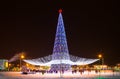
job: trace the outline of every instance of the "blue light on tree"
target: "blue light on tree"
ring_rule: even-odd
[[[60,70],[61,67],[63,71],[64,70],[67,70],[71,67],[70,64],[63,63],[62,60],[70,60],[70,58],[68,48],[66,37],[66,35],[64,25],[62,15],[62,11],[60,8],[59,13],[58,22],[57,27],[55,39],[53,51],[52,58],[52,60],[61,60],[61,63],[59,64],[55,64],[51,66],[52,71],[53,70],[58,70],[56,71]]]

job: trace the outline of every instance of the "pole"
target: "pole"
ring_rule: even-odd
[[[102,56],[102,65],[104,65],[104,58]]]
[[[99,55],[99,79],[100,79],[101,67],[100,68],[101,65],[102,60],[101,62],[102,59],[102,56]]]
[[[20,68],[21,70],[22,63],[22,59],[24,59],[26,57],[22,54],[20,57]]]
[[[20,71],[21,69],[21,57],[20,59]]]

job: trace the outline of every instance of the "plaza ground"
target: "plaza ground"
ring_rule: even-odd
[[[40,73],[32,74],[23,74],[20,72],[0,72],[0,79],[120,79],[120,72],[105,72],[97,73],[97,74],[93,72],[88,73],[88,72],[83,73],[85,74],[75,73],[73,74],[69,72],[70,73],[67,73],[60,75],[60,73],[55,74],[57,73],[50,74],[46,73],[44,74]]]

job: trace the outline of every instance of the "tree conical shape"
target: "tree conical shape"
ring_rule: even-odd
[[[63,20],[61,12],[60,11],[59,15],[57,27],[55,39],[53,51],[52,59],[54,60],[58,59],[61,60],[59,59],[64,59],[69,60],[70,59],[69,54],[67,43],[66,37],[66,33],[65,32]]]
[[[71,66],[68,64],[62,62],[62,61],[66,60],[70,60],[68,48],[66,37],[65,28],[64,29],[64,24],[62,16],[62,13],[61,12],[63,11],[59,10],[59,14],[57,27],[55,39],[53,51],[52,58],[52,60],[57,60],[61,62],[62,63],[60,64],[53,64],[51,65],[51,69],[56,71],[60,70],[61,66],[62,68],[62,70],[68,70]]]

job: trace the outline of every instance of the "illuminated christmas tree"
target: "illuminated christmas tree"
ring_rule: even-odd
[[[53,51],[52,58],[52,60],[58,60],[58,63],[60,60],[60,63],[58,64],[53,64],[51,65],[51,69],[57,71],[62,69],[63,70],[67,70],[71,68],[70,64],[66,64],[65,61],[63,64],[63,61],[68,60],[70,60],[69,52],[67,43],[65,30],[64,25],[63,19],[62,16],[62,11],[60,8],[59,13],[58,22],[57,27],[55,39]]]
[[[33,59],[29,59],[23,60],[26,62],[33,65],[46,66],[50,66],[51,70],[50,68],[50,71],[63,71],[70,70],[72,64],[73,65],[87,65],[95,62],[99,60],[100,59],[94,59],[84,58],[72,55],[69,54],[69,52],[67,42],[66,35],[65,31],[64,24],[62,16],[62,11],[60,8],[59,13],[57,28],[56,32],[54,45],[53,52],[52,54],[44,57]]]

